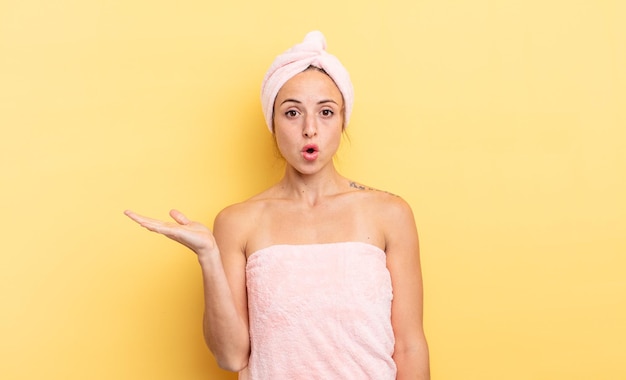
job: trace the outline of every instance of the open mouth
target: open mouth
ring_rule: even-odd
[[[317,145],[313,144],[308,144],[303,147],[302,152],[310,154],[317,152],[319,150]]]
[[[305,146],[304,146],[302,150],[302,154],[304,158],[308,161],[312,161],[316,160],[318,156],[319,150],[318,146],[314,144],[309,144]]]

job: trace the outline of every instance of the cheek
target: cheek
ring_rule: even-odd
[[[342,129],[340,128],[330,134],[326,140],[326,144],[329,149],[336,151],[339,147],[341,142],[342,134]]]
[[[273,145],[274,149],[274,153],[276,157],[280,157],[280,158],[284,159],[283,153],[282,152],[278,144],[277,137],[276,139],[275,133],[272,137]]]
[[[285,151],[290,149],[290,148],[293,144],[289,138],[284,134],[279,133],[281,132],[275,132],[274,135],[274,140],[273,138],[277,151],[282,155],[280,156],[284,156]]]

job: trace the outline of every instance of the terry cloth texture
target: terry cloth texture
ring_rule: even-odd
[[[374,245],[358,242],[301,245],[274,245],[255,252],[248,259],[246,270],[247,279],[251,350],[248,367],[239,373],[239,380],[300,379],[355,379],[392,380],[396,378],[396,366],[393,360],[394,338],[391,322],[392,287],[384,251]]]

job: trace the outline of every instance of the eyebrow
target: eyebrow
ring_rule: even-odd
[[[302,104],[302,102],[296,99],[290,98],[286,99],[281,103],[281,105],[285,103],[291,102],[299,104]],[[335,101],[331,99],[325,99],[317,102],[317,104],[333,103],[337,105],[338,107],[338,103]]]

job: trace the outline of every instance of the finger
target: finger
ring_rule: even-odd
[[[130,210],[126,210],[125,209],[124,214],[134,221],[139,223],[139,221],[142,217],[139,215],[135,213]]]
[[[172,236],[176,234],[177,229],[181,228],[177,224],[146,218],[148,220],[143,220],[139,222],[140,225],[150,231],[154,232],[168,236]]]
[[[156,222],[157,220],[146,217],[135,213],[129,210],[127,210],[123,213],[133,220],[140,224],[147,222]]]
[[[173,209],[169,213],[172,218],[177,222],[182,225],[187,225],[191,223],[191,221],[181,212],[177,210]]]
[[[135,213],[129,210],[123,212],[130,218],[136,222],[143,227],[151,231],[162,233],[164,233],[167,228],[168,230],[168,223],[163,221],[151,218],[146,217]]]

